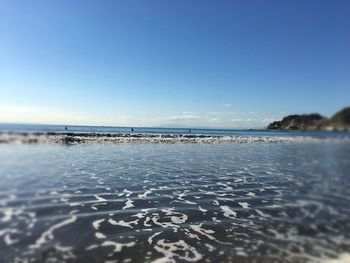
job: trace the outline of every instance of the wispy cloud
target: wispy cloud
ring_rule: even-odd
[[[188,114],[183,114],[185,115],[170,116],[166,118],[165,117],[165,121],[167,119],[171,121],[179,121],[196,120],[202,118],[199,116]]]
[[[232,104],[226,103],[228,104],[224,104],[224,107],[232,107]]]
[[[256,111],[244,112],[228,111],[222,111],[220,112],[208,112],[205,114],[211,115],[222,116],[239,115],[267,115],[264,113]]]

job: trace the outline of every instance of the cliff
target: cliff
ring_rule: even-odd
[[[328,119],[318,114],[291,115],[284,117],[281,121],[277,121],[273,122],[268,125],[267,129],[288,130],[316,130],[339,131],[350,131],[350,107],[347,107],[333,115],[332,117]]]
[[[335,124],[346,125],[350,125],[350,107],[348,107],[338,112],[330,119],[330,123]]]

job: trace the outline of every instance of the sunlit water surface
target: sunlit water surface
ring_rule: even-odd
[[[5,262],[170,262],[314,262],[350,251],[350,145],[338,143],[316,143],[312,144],[224,144],[202,145],[191,144],[159,145],[150,144],[142,145],[123,144],[119,145],[0,145],[0,261]]]

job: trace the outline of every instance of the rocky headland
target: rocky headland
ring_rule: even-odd
[[[281,121],[277,121],[270,123],[267,127],[267,129],[272,130],[310,130],[333,131],[350,131],[350,107],[347,107],[336,113],[331,118],[327,118],[319,114],[313,113],[315,114],[291,115],[284,117]]]

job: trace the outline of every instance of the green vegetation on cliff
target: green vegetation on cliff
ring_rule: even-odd
[[[277,121],[270,123],[267,127],[267,129],[288,130],[317,130],[340,131],[350,131],[350,107],[347,107],[338,112],[328,119],[318,114],[291,115],[284,117],[281,121]]]

